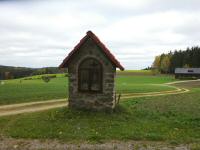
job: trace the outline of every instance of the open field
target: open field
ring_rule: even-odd
[[[68,105],[66,98],[64,99],[60,99],[48,100],[32,102],[22,103],[13,104],[5,105],[1,105],[0,108],[0,117],[4,116],[15,115],[24,113],[28,113],[33,112],[42,111],[55,108],[63,107]],[[137,93],[123,93],[121,96],[121,100],[125,101],[124,100],[132,98],[145,97],[162,96],[169,95],[180,94],[184,93],[189,92],[189,90],[185,88],[181,88],[173,87],[176,89],[172,90],[155,92]],[[169,86],[165,84],[164,86]]]
[[[107,113],[80,111],[72,111],[64,107],[62,108],[40,112],[0,118],[0,125],[2,129],[0,133],[9,137],[20,138],[36,138],[43,139],[47,138],[54,139],[54,138],[69,141],[94,141],[98,142],[108,140],[140,140],[161,141],[165,141],[176,144],[179,143],[183,143],[200,142],[200,92],[200,88],[191,88],[191,92],[178,95],[170,95],[154,97],[146,97],[134,98],[123,101],[121,101],[120,105],[113,114]]]
[[[64,107],[38,112],[9,116],[0,117],[0,136],[5,137],[32,139],[56,139],[73,143],[88,142],[103,142],[115,140],[120,141],[138,140],[141,141],[160,141],[175,144],[197,143],[194,148],[199,148],[200,138],[200,92],[199,81],[192,81],[194,82],[181,83],[177,83],[174,85],[181,87],[188,88],[190,92],[174,95],[170,95],[142,97],[122,98],[119,105],[113,113],[92,112],[84,111],[74,111]],[[4,93],[2,97],[8,100],[16,97],[15,101],[9,101],[9,103],[19,103],[32,96],[28,101],[43,100],[47,100],[53,96],[62,98],[66,96],[67,84],[67,78],[61,77],[52,79],[48,84],[38,79],[32,80],[25,80],[19,83],[19,80],[10,80],[1,87],[1,92],[4,86],[5,93],[8,89],[8,95]],[[175,88],[163,84],[174,81],[176,80],[169,76],[127,76],[118,76],[116,80],[118,93],[127,93],[123,95],[145,95],[145,93],[162,91],[166,94],[168,90],[176,90]],[[14,91],[15,95],[9,95]],[[22,97],[19,96],[23,93]]]
[[[60,78],[54,78],[48,83],[46,83],[40,79],[30,80],[23,80],[21,84],[19,79],[13,80],[9,80],[5,81],[5,84],[0,86],[0,104],[9,104],[26,102],[37,101],[53,99],[67,98],[67,89],[68,81],[66,77],[62,77]]]
[[[145,76],[143,75],[148,75],[148,76],[152,75],[152,71],[150,70],[129,70],[123,71],[117,70],[117,75],[120,75],[118,76],[123,75],[128,75],[132,76],[136,75],[136,76],[140,75]]]
[[[0,85],[0,105],[18,103],[26,102],[39,101],[45,100],[56,99],[66,98],[68,94],[68,79],[61,74],[59,74],[57,78],[52,78],[50,82],[46,83],[42,81],[40,76],[28,77],[26,78],[31,78],[31,80],[16,79],[14,80],[6,80],[3,85]],[[175,88],[171,87],[158,85],[160,84],[173,81],[176,80],[172,77],[168,76],[149,76],[143,75],[139,76],[133,75],[135,76],[128,76],[124,75],[122,76],[117,76],[116,81],[116,87],[117,93],[130,93],[134,92],[137,93],[148,92],[161,91],[172,90]]]

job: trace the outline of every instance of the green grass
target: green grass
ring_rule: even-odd
[[[121,75],[119,76],[124,75],[152,75],[153,74],[151,70],[127,70],[123,71],[117,70],[117,75]]]
[[[174,77],[170,76],[118,76],[116,80],[116,83],[119,84],[127,83],[136,84],[160,84],[170,82],[175,81]]]
[[[43,75],[44,76],[51,76],[49,77],[53,76],[60,77],[65,77],[66,74],[61,73],[59,74],[50,74],[36,75],[28,77],[20,78],[22,79],[26,79],[24,80],[29,79],[27,80],[32,79],[34,79],[32,80],[37,79],[41,79]]]
[[[60,139],[68,141],[93,141],[98,142],[108,140],[135,140],[166,141],[172,143],[183,143],[200,142],[200,88],[197,88],[188,93],[177,95],[171,95],[155,97],[137,98],[121,101],[120,105],[114,113],[89,112],[85,111],[73,111],[66,108],[55,109],[47,111],[0,118],[0,128],[1,126],[0,134],[10,137],[19,138],[35,138],[46,139],[44,138]]]
[[[4,85],[0,85],[0,104],[6,104],[17,103],[35,101],[46,100],[53,99],[66,98],[67,96],[67,88],[68,82],[67,78],[63,78],[65,77],[61,78],[54,78],[48,83],[46,83],[40,79],[36,80],[23,80],[21,84],[20,81],[21,80],[11,80],[5,81],[5,83]]]
[[[99,142],[110,140],[139,140],[162,141],[166,141],[172,143],[200,143],[200,88],[194,88],[190,87],[191,91],[187,93],[175,95],[171,95],[152,97],[146,97],[134,98],[126,100],[121,100],[120,104],[113,113],[78,111],[72,110],[65,108],[54,109],[41,112],[24,114],[0,118],[0,135],[8,137],[38,139],[60,139],[66,141],[78,142],[82,141]],[[52,79],[49,83],[45,83],[36,76],[33,80],[23,80],[21,84],[19,80],[13,80],[5,81],[6,83],[0,86],[0,104],[17,103],[27,101],[46,100],[56,98],[65,98],[67,95],[67,78],[61,75],[58,77]],[[123,93],[134,92],[140,93],[141,92],[164,91],[174,89],[169,87],[160,85],[161,84],[174,81],[174,77],[170,76],[131,75],[119,75],[116,79],[116,86],[117,92]],[[191,149],[198,149],[199,145],[193,144]]]
[[[55,99],[66,98],[68,94],[68,79],[63,74],[59,74],[57,78],[52,78],[50,82],[46,83],[40,79],[42,77],[40,76],[36,76],[30,77],[33,79],[31,80],[24,80],[20,79],[10,80],[6,80],[4,85],[0,85],[0,105],[16,103],[17,103],[46,100]],[[134,75],[136,76],[117,76],[116,81],[116,91],[119,93],[128,93],[132,92],[137,93],[145,92],[162,91],[171,90],[174,88],[165,86],[157,85],[153,85],[156,84],[160,84],[168,82],[174,81],[174,78],[170,76],[138,76]]]

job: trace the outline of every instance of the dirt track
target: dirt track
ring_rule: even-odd
[[[66,107],[67,105],[67,100],[65,99],[59,99],[57,100],[53,100],[37,102],[24,103],[18,104],[6,105],[0,106],[0,116],[4,116],[20,114],[22,113],[35,112],[44,110],[53,109],[51,108]]]
[[[3,116],[14,115],[24,113],[41,111],[50,109],[55,108],[62,107],[66,107],[67,105],[67,100],[65,99],[55,99],[57,100],[52,100],[36,102],[22,103],[18,104],[6,105],[0,106],[0,117]],[[157,92],[139,93],[130,93],[122,94],[121,100],[122,99],[126,99],[138,97],[144,97],[159,96],[166,95],[179,94],[184,93],[189,91],[189,90],[185,88],[181,88],[175,87],[173,86],[175,89],[176,90],[165,91]],[[162,85],[165,86],[172,86],[172,85],[173,84],[177,84],[182,83],[180,84],[186,83],[191,81],[179,81],[181,82],[175,82],[164,84]],[[195,82],[192,81],[194,84]]]

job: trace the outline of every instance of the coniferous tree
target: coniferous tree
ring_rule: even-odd
[[[194,47],[188,48],[184,51],[185,50],[180,50],[178,51],[176,50],[173,52],[170,51],[168,54],[162,54],[158,56],[156,56],[154,61],[152,65],[153,68],[157,68],[161,73],[174,73],[175,68],[189,67],[189,68],[193,67],[198,68],[200,67],[200,47],[196,46]]]

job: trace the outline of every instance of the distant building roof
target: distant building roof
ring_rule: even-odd
[[[175,70],[175,74],[200,74],[200,68],[176,68]]]
[[[84,42],[87,42],[85,41],[89,38],[93,39],[96,44],[98,45],[108,58],[115,66],[121,70],[124,70],[124,68],[120,63],[109,50],[99,39],[92,31],[88,31],[85,37],[83,37],[80,41],[68,55],[63,61],[60,65],[59,68],[67,68],[69,62],[72,57],[79,49]]]

